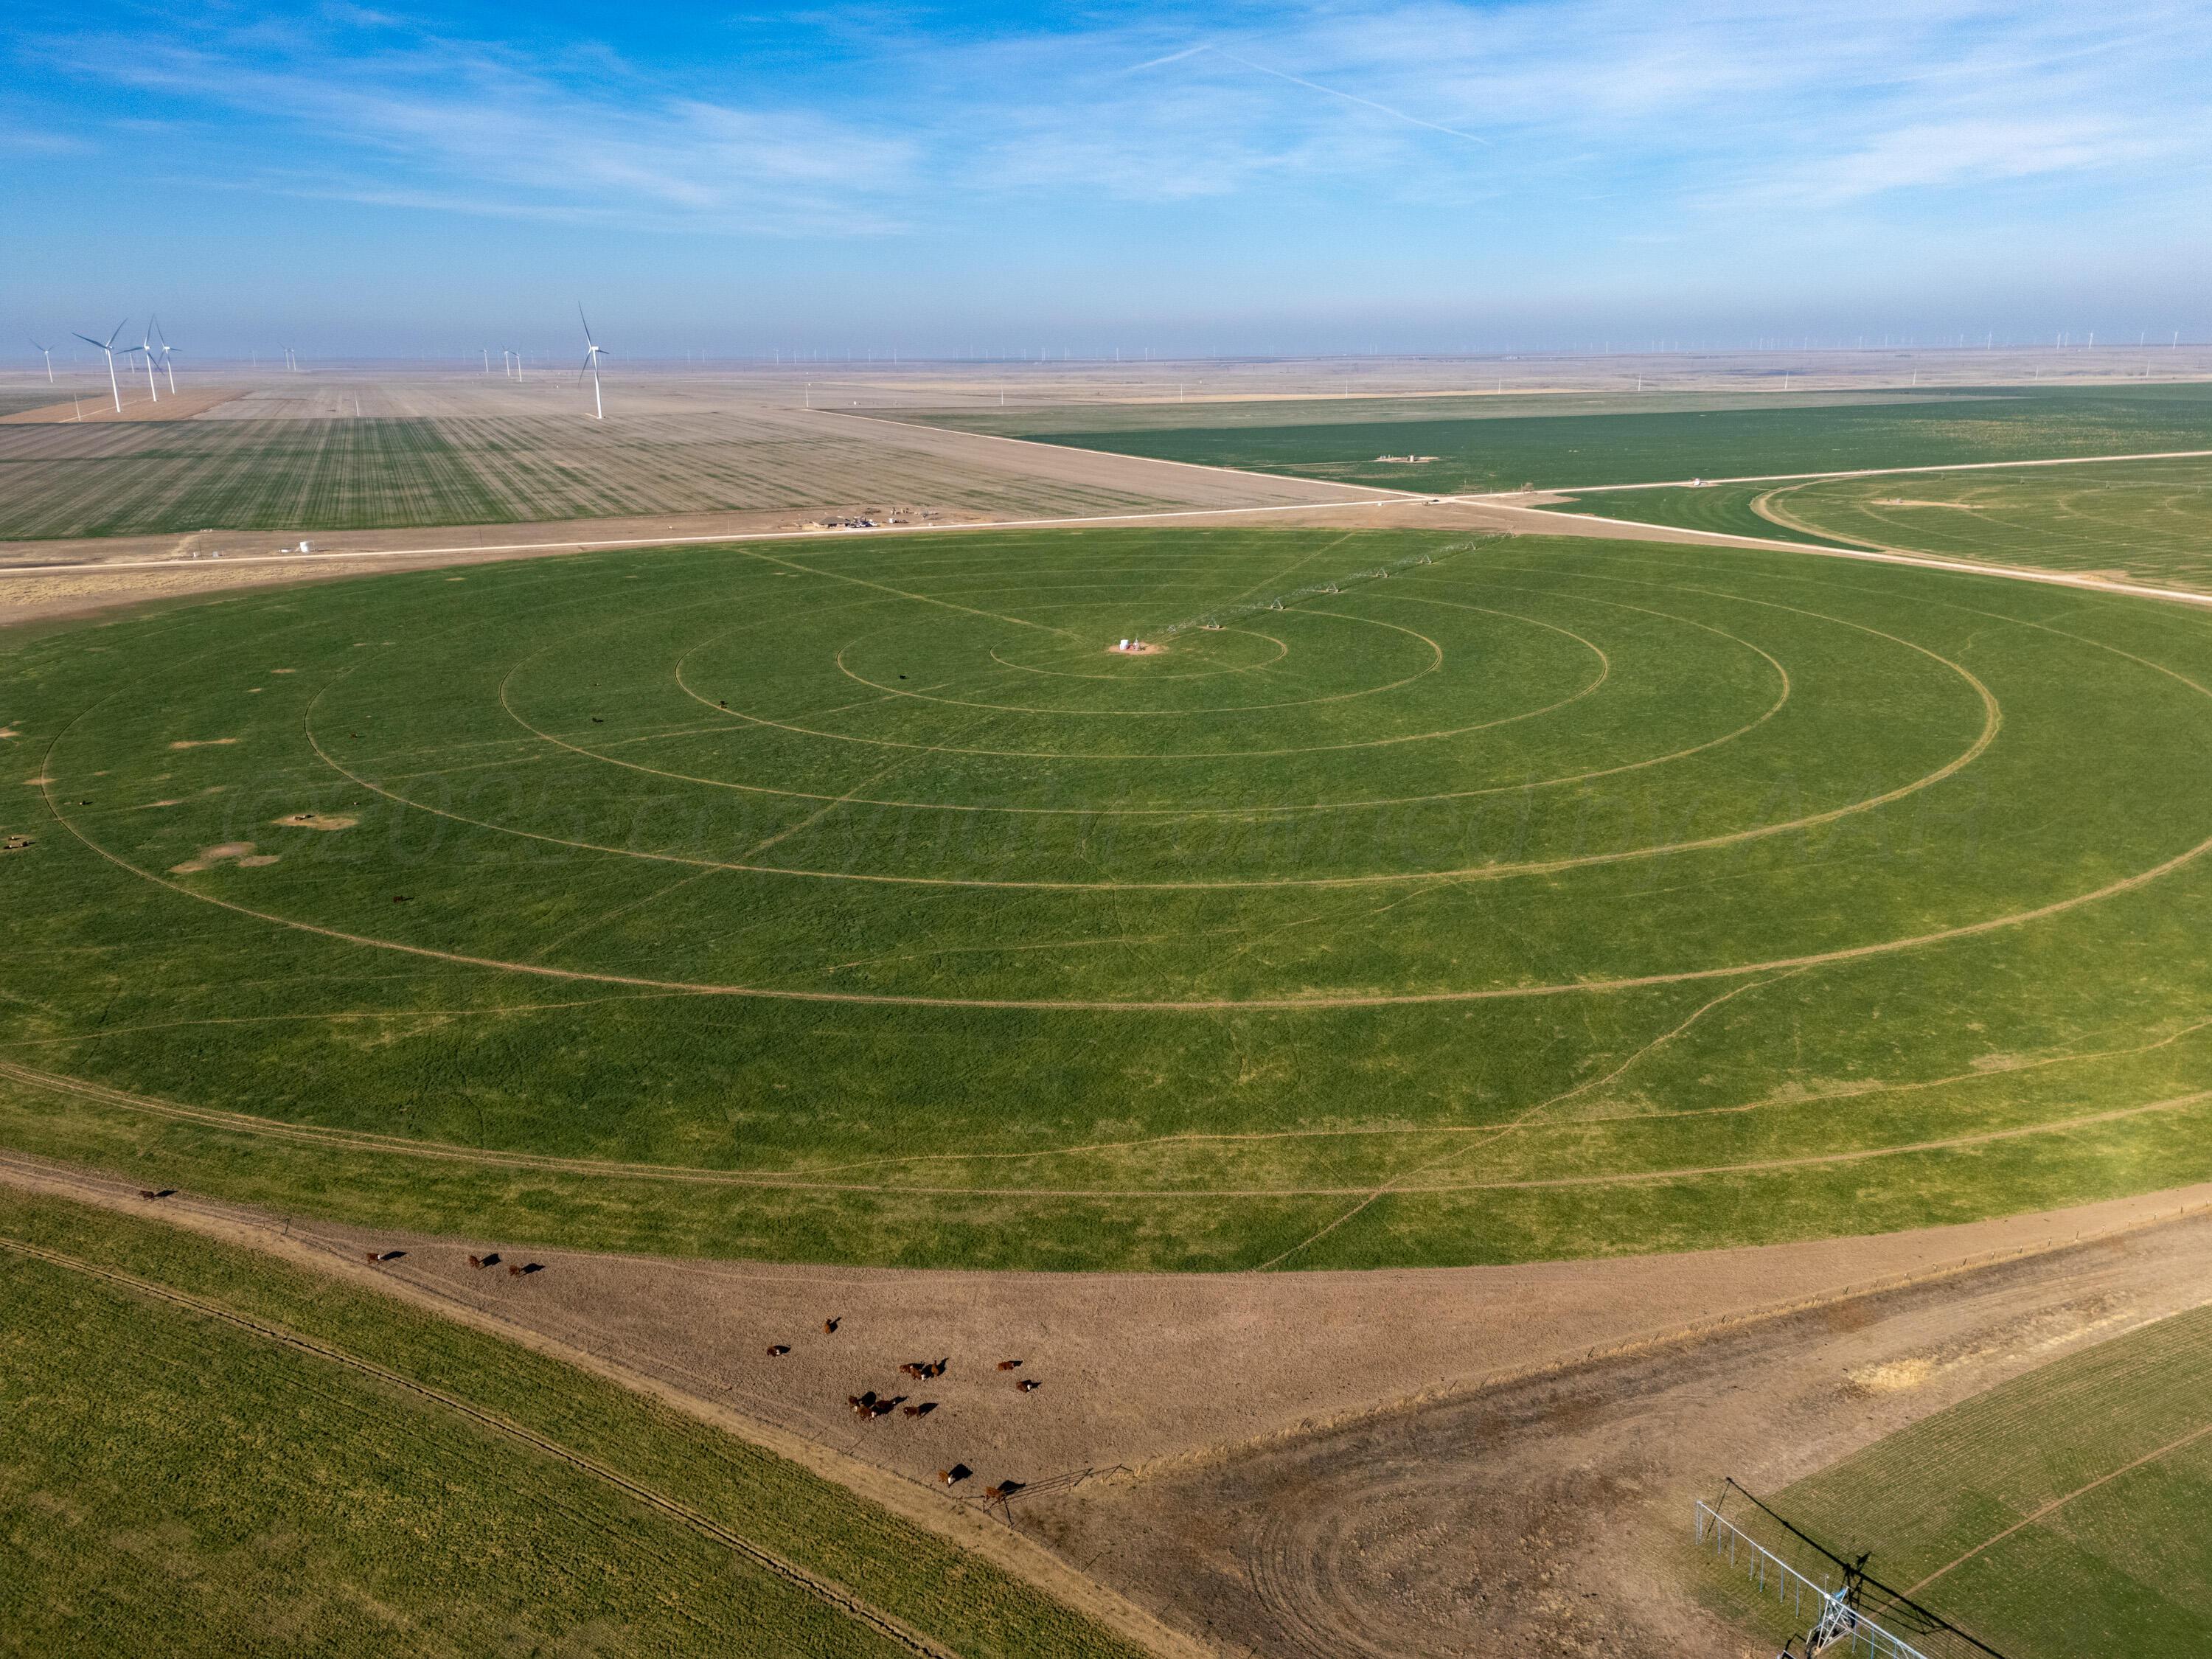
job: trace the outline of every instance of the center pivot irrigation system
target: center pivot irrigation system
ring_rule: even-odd
[[[1694,1515],[1695,1543],[1740,1572],[1762,1597],[1771,1595],[1802,1633],[1790,1636],[1781,1652],[1790,1659],[2003,1659],[2003,1655],[1868,1574],[1865,1554],[1850,1560],[1826,1549],[1729,1479],[1714,1503],[1698,1500]],[[1721,1513],[1732,1497],[1739,1500],[1734,1517]]]
[[[1510,540],[1506,532],[1490,532],[1440,548],[1411,555],[1351,575],[1317,581],[1293,590],[1212,610],[1169,624],[1158,630],[1159,637],[1169,638],[1189,629],[1217,630],[1230,620],[1263,612],[1282,611],[1287,606],[1310,598],[1341,593],[1350,585],[1387,579],[1400,571],[1434,563],[1442,559]]]

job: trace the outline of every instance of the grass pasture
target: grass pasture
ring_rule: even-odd
[[[374,1294],[156,1224],[14,1193],[0,1208],[0,1651],[27,1655],[729,1654],[866,1659],[913,1653],[874,1620],[880,1615],[961,1655],[1129,1656],[1130,1647],[997,1569],[774,1456],[591,1376]]]
[[[2212,386],[2181,384],[2042,389],[2019,386],[1890,394],[1889,401],[1816,396],[1745,407],[1741,398],[1669,398],[1654,413],[1621,407],[1589,413],[1583,399],[1562,399],[1550,410],[1516,399],[1511,413],[1388,403],[1325,418],[1325,404],[1226,405],[1195,412],[1166,404],[1096,422],[1068,410],[1061,425],[1049,410],[1006,417],[983,411],[931,416],[942,423],[1086,448],[1434,494],[1557,488],[1984,461],[2212,448]],[[1434,456],[1426,465],[1380,460],[1385,454]]]
[[[2212,1541],[2201,1520],[2212,1499],[2212,1309],[2200,1309],[2151,1325],[2045,1366],[1930,1418],[1784,1492],[1775,1508],[1841,1554],[1871,1550],[1870,1571],[2017,1659],[2074,1659],[2074,1656],[2126,1653],[2132,1659],[2181,1659],[2212,1650]]]
[[[2212,1042],[2200,1005],[2212,928],[2212,640],[2197,617],[2149,604],[1939,573],[1703,548],[1276,529],[1060,532],[684,549],[404,574],[169,609],[21,641],[0,664],[0,829],[34,839],[0,861],[12,946],[0,963],[0,1141],[272,1204],[600,1247],[921,1265],[1207,1269],[1498,1261],[1849,1234],[2081,1201],[2204,1177]],[[1169,647],[1139,658],[1107,649],[1131,632]]]

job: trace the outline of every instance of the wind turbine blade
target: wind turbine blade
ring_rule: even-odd
[[[579,303],[579,314],[588,346],[592,343],[592,336],[587,319],[585,316],[580,301]]]
[[[118,324],[108,337],[107,346],[112,347],[113,341],[120,333],[123,328],[127,325],[127,317]]]
[[[109,349],[108,345],[100,341],[72,331],[73,336],[103,350]]]

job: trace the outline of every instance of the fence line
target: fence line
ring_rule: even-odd
[[[1717,1556],[1740,1568],[1762,1595],[1771,1589],[1778,1601],[1805,1619],[1808,1631],[1820,1624],[1824,1607],[1842,1586],[1840,1580],[1833,1584],[1812,1578],[1788,1564],[1699,1498],[1696,1503],[1695,1538],[1700,1547],[1711,1544]],[[1859,1612],[1845,1614],[1841,1627],[1818,1652],[1826,1655],[1870,1656],[1872,1659],[1930,1659],[1928,1655]]]

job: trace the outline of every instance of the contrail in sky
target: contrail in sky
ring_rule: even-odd
[[[1432,122],[1389,106],[1258,64],[1216,46],[1204,46],[1155,62],[1166,63],[1206,50],[1254,71],[1381,112],[1401,122],[1490,148],[1492,140]]]

